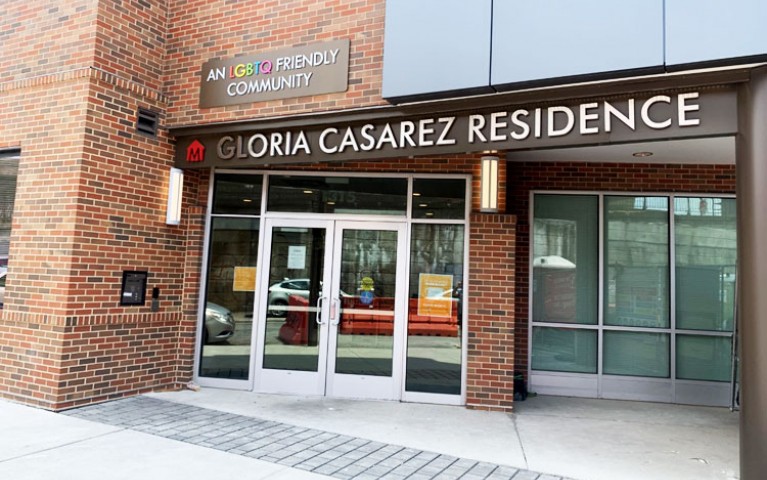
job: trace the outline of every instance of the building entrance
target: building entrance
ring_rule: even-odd
[[[465,401],[463,383],[465,343],[463,284],[466,273],[466,224],[469,187],[466,176],[419,177],[396,175],[371,179],[359,175],[269,174],[220,172],[214,178],[206,244],[205,313],[201,318],[196,380],[203,385],[279,393],[461,404]]]
[[[266,221],[265,260],[260,283],[271,287],[262,290],[258,318],[256,372],[256,390],[265,392],[398,400],[401,389],[405,315],[405,223],[316,220],[271,220]]]

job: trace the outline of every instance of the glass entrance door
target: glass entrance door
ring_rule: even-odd
[[[266,392],[363,398],[398,399],[401,391],[405,298],[404,263],[404,225],[393,223],[290,220],[267,220],[265,266],[260,276],[262,287],[258,320],[256,367],[256,390]]]

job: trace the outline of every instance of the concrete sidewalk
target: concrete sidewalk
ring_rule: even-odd
[[[327,479],[327,477],[293,469],[283,466],[163,438],[156,436],[23,406],[0,400],[0,478],[10,480],[145,480],[150,479],[181,480],[229,478],[234,479],[263,479],[280,480]]]
[[[708,479],[729,480],[738,478],[738,414],[722,409],[625,402],[548,397],[536,397],[517,404],[514,415],[443,406],[266,395],[206,388],[198,392],[187,391],[155,394],[72,410],[62,415],[0,401],[0,479],[128,479],[145,478],[182,479],[215,478],[232,473],[239,478],[276,479],[330,478],[319,473],[331,474],[334,478],[502,478],[550,480],[565,477],[583,480],[659,479],[690,480]]]

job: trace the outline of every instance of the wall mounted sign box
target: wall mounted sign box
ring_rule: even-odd
[[[227,59],[212,59],[203,64],[201,71],[200,108],[205,108],[259,102],[271,100],[309,96],[346,91],[348,87],[350,41],[344,39],[292,48],[277,50],[249,56],[243,56]]]
[[[120,306],[127,306],[144,305],[145,303],[148,272],[144,271],[124,271],[123,274],[120,301]]]

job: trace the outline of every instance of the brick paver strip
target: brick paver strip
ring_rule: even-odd
[[[564,478],[521,469],[394,445],[293,425],[167,401],[150,397],[139,396],[70,410],[61,414],[138,431],[166,438],[284,465],[343,480],[433,480],[480,480],[568,480]]]

